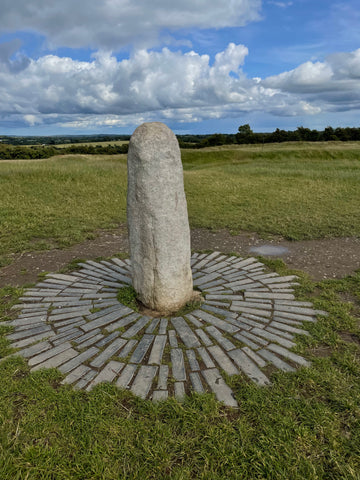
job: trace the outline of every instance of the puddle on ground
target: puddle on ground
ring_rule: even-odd
[[[289,252],[289,249],[285,247],[280,246],[268,245],[261,245],[259,246],[255,246],[250,248],[249,251],[258,255],[265,256],[280,256],[285,254]]]

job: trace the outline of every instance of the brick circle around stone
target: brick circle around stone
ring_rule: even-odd
[[[203,294],[204,301],[200,308],[182,316],[163,318],[145,316],[120,303],[117,299],[118,289],[131,284],[130,261],[113,258],[109,261],[89,261],[79,264],[80,269],[68,274],[48,274],[45,279],[26,291],[19,305],[14,306],[19,312],[17,318],[7,323],[15,328],[7,337],[16,351],[27,360],[31,370],[57,367],[64,375],[63,383],[89,391],[100,382],[112,382],[120,388],[130,389],[137,396],[158,401],[173,396],[180,400],[193,391],[214,393],[217,399],[230,407],[238,407],[237,402],[223,375],[244,375],[260,386],[269,385],[268,371],[276,368],[286,372],[294,371],[297,367],[310,365],[309,361],[290,350],[296,345],[296,335],[310,335],[304,328],[304,322],[316,322],[317,315],[327,315],[322,311],[314,310],[311,303],[296,301],[293,292],[295,276],[282,277],[275,273],[265,273],[265,266],[255,258],[246,259],[215,252],[208,254],[193,254],[191,260],[194,284]]]

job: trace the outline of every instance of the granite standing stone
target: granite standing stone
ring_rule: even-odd
[[[128,156],[128,179],[127,212],[133,285],[141,302],[153,310],[168,312],[177,310],[192,298],[193,286],[190,262],[191,253],[190,244],[190,233],[183,181],[183,173],[179,145],[173,132],[164,124],[155,122],[143,124],[136,129],[130,140]]]

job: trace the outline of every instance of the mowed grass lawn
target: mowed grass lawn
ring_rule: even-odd
[[[349,236],[359,235],[360,229],[360,143],[336,144],[290,144],[217,148],[201,150],[186,150],[182,151],[185,185],[191,226],[214,229],[227,228],[234,232],[242,230],[255,231],[263,235],[279,234],[291,239]],[[72,156],[66,155],[38,161],[0,161],[0,256],[22,251],[65,246],[82,240],[100,228],[111,228],[126,221],[126,156]]]
[[[177,479],[239,480],[268,479],[280,480],[360,479],[360,271],[350,277],[314,283],[300,272],[300,284],[296,292],[297,299],[312,301],[316,308],[328,311],[329,316],[307,325],[310,337],[299,336],[294,350],[311,361],[313,366],[290,373],[273,373],[271,387],[259,388],[241,375],[228,379],[239,403],[239,410],[224,409],[211,395],[194,395],[181,404],[172,399],[156,404],[141,400],[111,385],[99,385],[90,393],[76,391],[70,387],[61,385],[61,375],[56,369],[31,373],[25,361],[18,357],[4,358],[12,352],[5,337],[10,327],[0,326],[0,480],[62,480]],[[313,145],[288,145],[227,148],[183,152],[186,188],[191,225],[212,228],[249,229],[264,234],[281,234],[290,238],[309,238],[329,236],[359,235],[359,170],[360,146],[355,144]],[[125,220],[126,196],[126,158],[76,156],[39,161],[0,162],[1,254],[68,244],[79,241],[99,228],[110,228]],[[0,321],[15,317],[11,307],[23,293],[21,288],[7,287],[0,290]],[[269,268],[281,274],[289,273],[281,261],[267,261]]]

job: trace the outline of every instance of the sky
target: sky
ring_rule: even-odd
[[[0,135],[130,134],[143,122],[162,121],[179,134],[235,133],[240,125],[249,124],[254,131],[293,130],[300,126],[320,130],[329,125],[335,127],[360,126],[360,11],[358,0],[335,1],[331,0],[95,0],[0,0]]]

